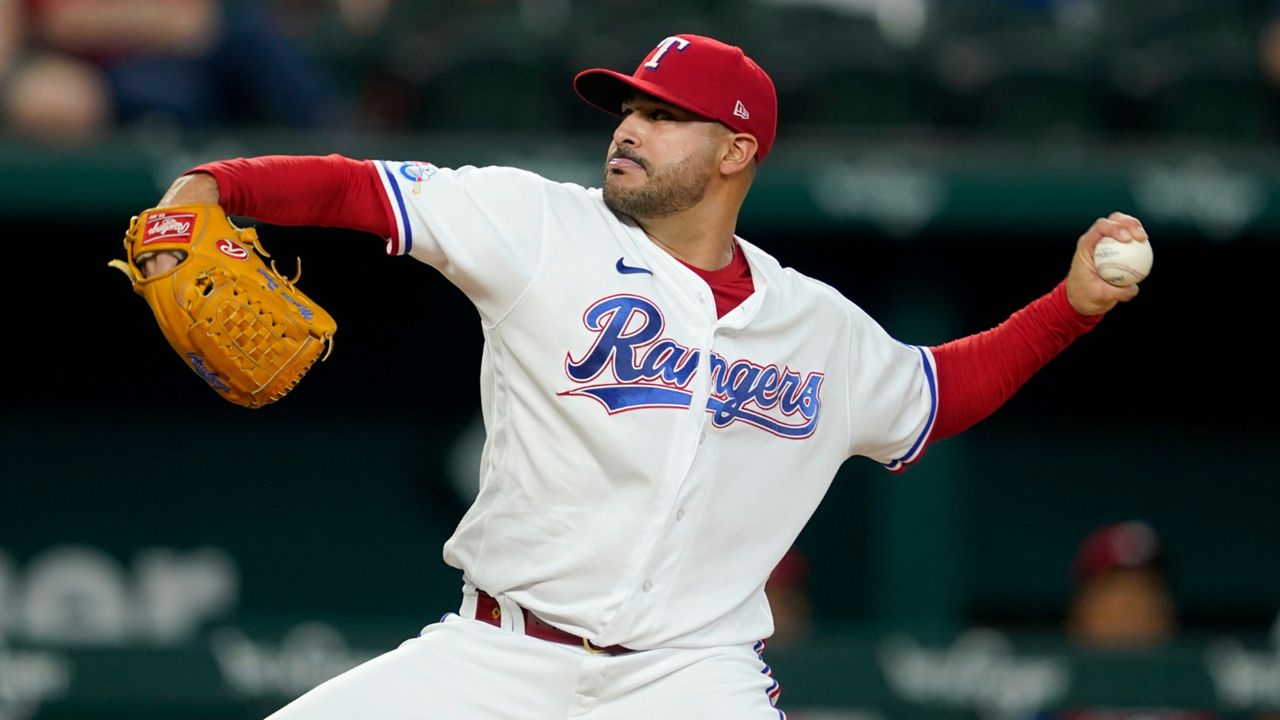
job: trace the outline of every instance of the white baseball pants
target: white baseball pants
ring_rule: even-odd
[[[767,666],[751,645],[702,649],[660,649],[612,655],[593,653],[584,648],[544,641],[519,632],[451,614],[393,650],[320,685],[271,716],[269,720],[632,720],[639,718],[662,718],[666,720],[785,720],[785,713],[774,707],[778,689]]]

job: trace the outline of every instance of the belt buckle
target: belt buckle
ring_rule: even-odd
[[[589,652],[595,654],[605,654],[607,651],[592,644],[588,638],[582,638],[584,648]]]

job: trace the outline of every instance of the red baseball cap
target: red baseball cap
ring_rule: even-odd
[[[630,76],[602,68],[587,69],[574,77],[574,89],[585,102],[612,114],[620,115],[622,104],[635,89],[703,117],[717,121],[735,131],[753,135],[758,142],[757,161],[762,161],[771,148],[776,134],[777,114],[776,92],[771,78],[739,48],[708,37],[689,34],[681,34],[666,38],[653,49]]]
[[[1159,537],[1150,525],[1137,521],[1129,521],[1101,527],[1090,533],[1081,543],[1073,560],[1072,575],[1077,582],[1082,582],[1102,573],[1115,569],[1148,567],[1158,569],[1163,567],[1163,548]]]

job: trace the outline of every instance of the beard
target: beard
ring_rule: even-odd
[[[639,219],[651,219],[669,217],[692,207],[703,199],[711,178],[711,169],[704,159],[695,155],[656,170],[647,162],[625,150],[614,152],[614,157],[625,157],[638,163],[644,168],[646,175],[644,182],[638,187],[624,187],[616,182],[611,182],[613,176],[606,166],[603,183],[603,198],[607,206],[615,212]]]

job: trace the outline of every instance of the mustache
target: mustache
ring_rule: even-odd
[[[636,163],[648,172],[650,166],[644,159],[625,146],[620,146],[609,156],[609,160],[618,159],[626,159]]]

